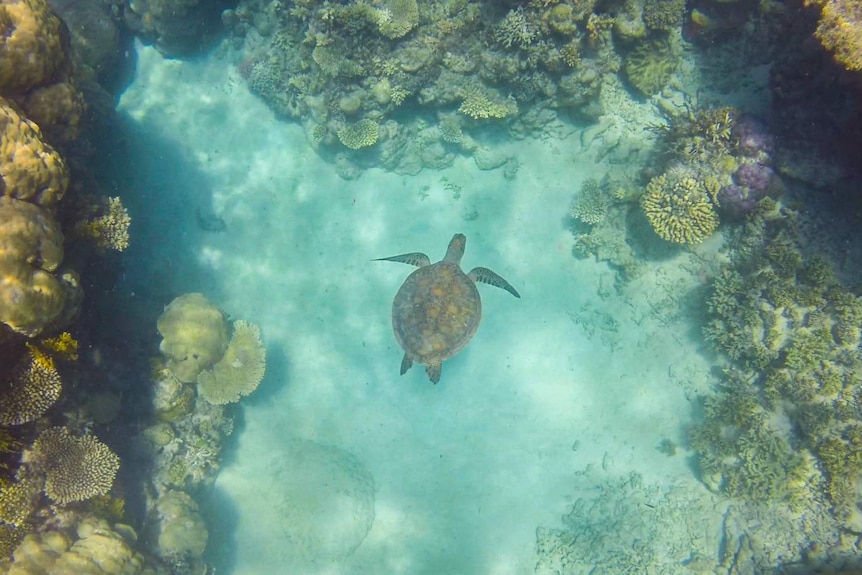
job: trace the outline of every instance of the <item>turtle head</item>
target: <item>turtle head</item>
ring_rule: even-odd
[[[466,244],[466,237],[462,234],[459,233],[454,235],[449,244],[444,260],[458,264],[460,264],[461,257],[463,256]]]

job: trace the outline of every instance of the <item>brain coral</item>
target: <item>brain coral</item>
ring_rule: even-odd
[[[69,178],[65,164],[57,152],[42,141],[39,127],[16,113],[6,101],[0,98],[0,194],[46,206],[52,205],[61,199],[67,189]]]
[[[0,90],[7,92],[23,92],[32,87],[49,83],[55,75],[66,63],[62,38],[62,24],[51,10],[46,0],[3,0],[0,6]]]
[[[42,416],[59,398],[62,387],[62,383],[51,359],[34,348],[30,348],[29,352],[17,363],[10,373],[0,376],[0,424],[9,425],[17,425],[33,421]]]
[[[45,473],[45,481],[44,492],[54,501],[61,504],[84,500],[107,493],[111,489],[114,478],[120,466],[120,460],[107,446],[90,434],[79,438],[72,436],[65,427],[51,427],[42,432],[34,443],[29,461]]]
[[[160,350],[168,359],[168,366],[176,377],[183,382],[193,382],[203,370],[215,364],[224,354],[228,341],[228,325],[221,310],[208,302],[205,296],[199,293],[191,293],[178,297],[169,304],[157,321],[157,328],[163,339],[160,345]]]
[[[677,66],[677,58],[667,40],[651,40],[639,44],[624,60],[624,70],[629,83],[645,95],[650,96],[656,94],[666,85]]]
[[[657,234],[670,242],[692,244],[702,241],[714,232],[720,222],[704,188],[693,178],[671,171],[654,178],[649,182],[641,203],[644,212]]]
[[[77,304],[81,292],[76,279],[72,274],[57,275],[57,271],[63,257],[62,244],[63,238],[58,226],[49,213],[38,206],[14,199],[0,198],[0,320],[16,332],[33,337],[49,325],[61,321],[69,312],[69,308]]]
[[[201,372],[198,378],[198,393],[210,404],[225,404],[239,401],[241,397],[249,394],[257,388],[264,375],[265,367],[265,351],[257,326],[238,319],[234,324],[234,333],[222,359],[215,364],[212,369]]]

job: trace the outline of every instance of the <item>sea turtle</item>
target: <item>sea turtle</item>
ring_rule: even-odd
[[[455,234],[450,242],[444,259],[432,265],[429,258],[425,253],[411,253],[378,259],[373,261],[392,261],[413,265],[419,268],[408,276],[395,297],[392,309],[392,321],[394,333],[399,344],[405,351],[400,372],[402,376],[415,362],[426,365],[426,373],[433,384],[440,380],[442,362],[460,352],[474,335],[481,320],[481,298],[474,282],[480,282],[499,287],[520,298],[519,293],[503,278],[487,268],[477,267],[465,274],[459,265],[467,243],[464,234]]]

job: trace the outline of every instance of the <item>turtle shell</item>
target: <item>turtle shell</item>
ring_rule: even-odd
[[[444,360],[456,354],[465,347],[476,332],[481,319],[481,299],[475,284],[456,264],[445,260],[434,264],[421,267],[409,275],[395,297],[392,312],[393,329],[399,344],[410,358],[419,363],[425,364]]]

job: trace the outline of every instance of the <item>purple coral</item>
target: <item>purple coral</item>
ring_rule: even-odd
[[[737,149],[741,155],[753,158],[759,158],[760,163],[768,163],[769,159],[773,153],[775,145],[774,138],[764,123],[753,116],[745,114],[738,118],[734,126],[732,134],[737,143]]]
[[[758,202],[762,198],[752,194],[749,188],[735,184],[731,184],[722,187],[719,191],[716,198],[721,211],[732,218],[743,218],[752,212]]]
[[[766,197],[780,195],[783,190],[783,185],[779,177],[770,167],[757,163],[745,163],[738,168],[733,177],[735,183],[721,188],[717,195],[717,201],[722,211],[732,218],[742,218],[749,214],[760,201]]]
[[[773,178],[777,177],[774,172],[770,167],[756,163],[747,163],[740,166],[734,174],[734,180],[738,185],[748,187],[754,195],[760,195],[760,200],[764,196],[769,193],[769,189],[773,182]]]

